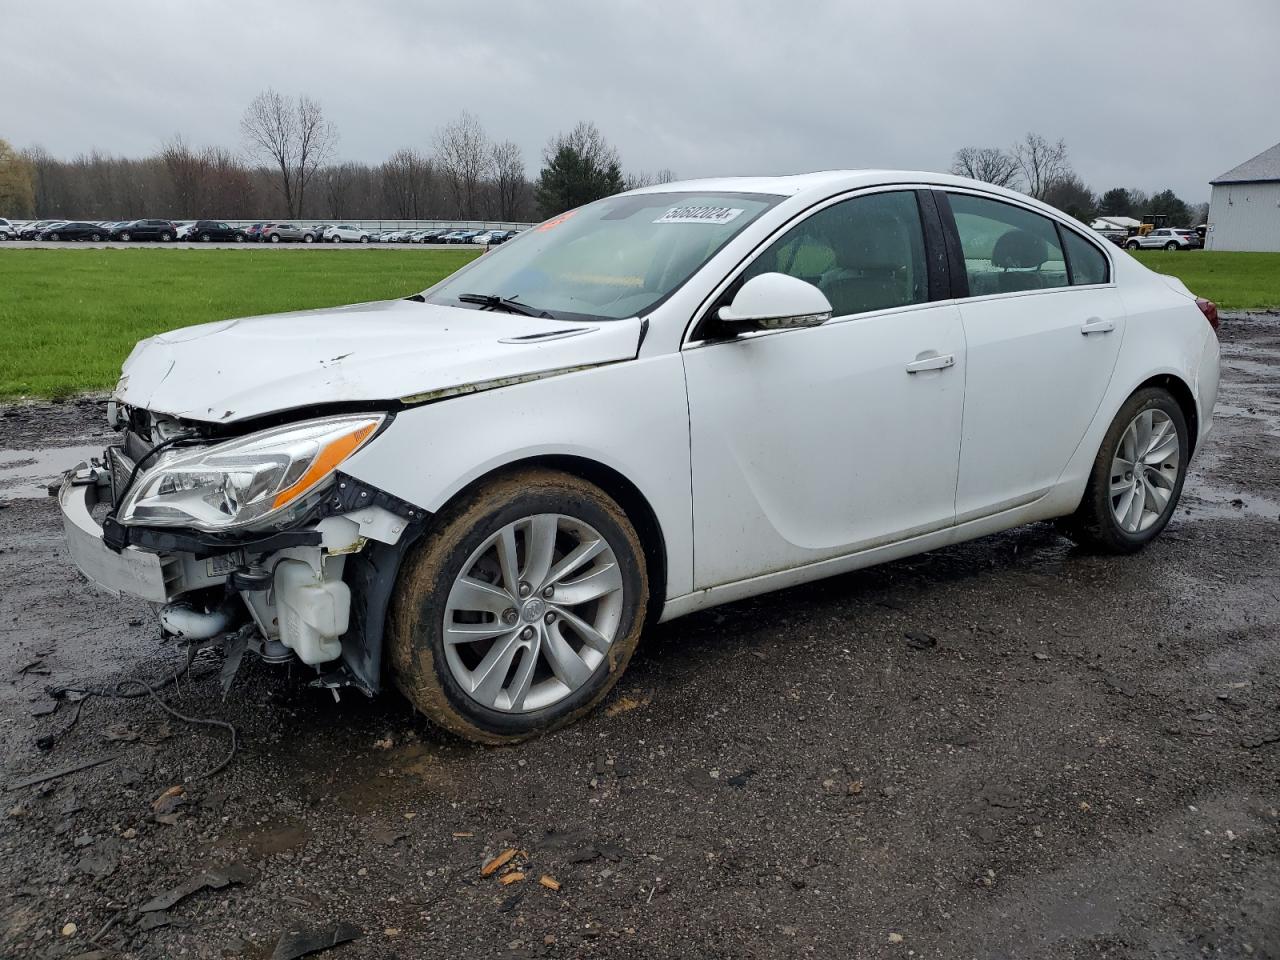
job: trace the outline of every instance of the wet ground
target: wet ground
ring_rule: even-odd
[[[1252,315],[1225,319],[1223,388],[1216,426],[1168,532],[1138,557],[1110,558],[1081,553],[1044,524],[688,618],[653,630],[605,708],[563,733],[513,749],[484,749],[453,741],[414,720],[403,700],[307,690],[301,672],[253,666],[222,701],[213,658],[172,680],[179,652],[160,643],[149,606],[88,592],[66,560],[53,502],[37,495],[54,447],[90,447],[103,439],[97,402],[0,408],[0,788],[0,957],[269,958],[289,932],[312,927],[329,940],[360,937],[319,956],[362,958],[583,957],[1129,958],[1280,957],[1280,316]],[[125,677],[146,677],[178,712],[235,722],[240,748],[223,772],[201,779],[229,753],[228,729],[182,723],[145,696],[50,700],[47,686],[111,691]],[[481,866],[509,848],[526,879],[503,884]],[[14,785],[90,761],[107,761],[31,787]]]

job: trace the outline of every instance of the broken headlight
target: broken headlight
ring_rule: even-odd
[[[363,446],[386,420],[382,414],[331,417],[275,428],[189,452],[175,451],[162,455],[156,464],[141,475],[121,502],[116,518],[123,524],[149,526],[184,526],[211,533],[246,527],[283,529],[302,516],[314,501],[313,494],[324,488],[339,465]]]

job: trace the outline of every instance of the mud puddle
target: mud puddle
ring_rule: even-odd
[[[102,455],[102,446],[74,446],[61,448],[0,450],[0,500],[44,498],[48,495],[47,486],[59,477],[63,471],[75,466],[78,462]]]

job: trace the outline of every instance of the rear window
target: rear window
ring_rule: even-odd
[[[1109,280],[1109,264],[1104,254],[1094,245],[1068,229],[1062,229],[1067,257],[1069,262],[1072,285],[1104,284]]]

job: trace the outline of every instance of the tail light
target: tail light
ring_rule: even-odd
[[[1205,298],[1197,297],[1196,304],[1208,322],[1215,332],[1219,329],[1220,321],[1216,303]]]

